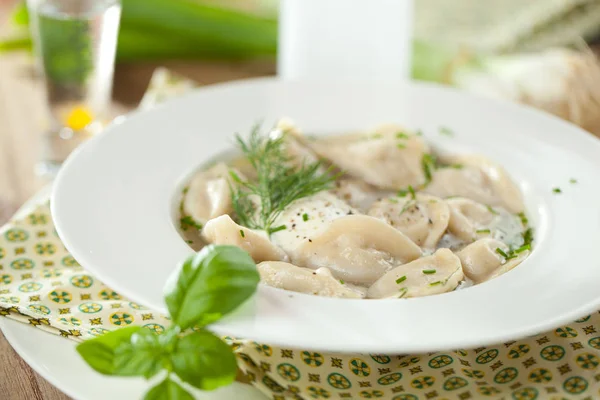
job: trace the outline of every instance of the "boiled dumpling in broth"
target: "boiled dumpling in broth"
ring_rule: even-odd
[[[425,248],[434,248],[448,227],[450,216],[449,206],[441,199],[437,197],[425,194],[417,193],[414,198],[408,195],[401,197],[389,197],[376,202],[369,211],[368,214],[384,221],[400,231],[418,245]]]
[[[323,192],[296,201],[286,208],[276,221],[276,226],[286,226],[283,230],[271,234],[271,240],[288,254],[292,263],[298,266],[314,269],[325,267],[329,268],[335,277],[349,283],[368,285],[376,280],[388,270],[401,263],[417,258],[422,254],[420,248],[404,235],[385,223],[375,218],[363,215],[340,199],[328,192]]]
[[[480,283],[509,271],[523,261],[529,254],[528,250],[519,253],[509,260],[505,259],[501,252],[505,254],[509,253],[509,249],[507,245],[501,241],[489,238],[483,238],[467,246],[457,253],[463,268],[464,274],[476,284]]]
[[[439,249],[433,254],[399,266],[388,272],[369,287],[366,297],[375,299],[384,298],[397,298],[418,297],[444,293],[454,290],[464,278],[459,258],[448,249]]]
[[[303,241],[292,251],[287,252],[294,264],[314,269],[325,267],[329,268],[334,276],[347,282],[360,285],[369,285],[396,266],[420,257],[421,249],[403,234],[389,225],[373,217],[362,215],[348,215],[330,221],[322,231],[309,237]]]
[[[443,157],[442,162],[454,165],[452,167],[440,168],[433,172],[431,181],[423,190],[433,195],[444,198],[454,196],[465,197],[490,206],[501,206],[513,213],[518,213],[524,210],[521,193],[518,188],[511,180],[503,168],[480,156],[455,156],[451,157]]]
[[[489,207],[469,199],[465,198],[452,198],[445,201],[449,207],[450,213],[450,219],[448,227],[449,232],[453,234],[464,242],[469,243],[473,242],[477,237],[479,232],[487,231],[487,229],[493,221],[495,217],[495,211]]]
[[[519,217],[512,214],[501,207],[495,207],[487,206],[466,198],[453,198],[445,200],[450,210],[450,219],[448,227],[448,231],[467,244],[484,237],[488,237],[501,240],[507,243],[514,244],[521,239],[521,235],[524,227]]]
[[[253,230],[236,224],[228,215],[223,215],[207,222],[202,231],[202,237],[208,243],[218,245],[233,245],[239,247],[249,253],[249,254],[255,262],[270,261],[287,261],[288,258],[284,251],[272,243],[265,232]]]
[[[271,139],[275,139],[283,137],[283,148],[286,155],[289,159],[290,164],[296,167],[300,167],[307,164],[314,163],[319,161],[317,156],[309,147],[304,144],[305,139],[299,129],[294,125],[292,121],[286,118],[282,118],[277,124],[274,130],[270,134]]]
[[[423,155],[429,153],[429,146],[418,136],[406,133],[401,127],[394,125],[386,125],[367,133],[361,133],[307,141],[307,145],[320,157],[327,160],[350,176],[363,180],[367,183],[382,189],[398,190],[410,186],[416,187],[426,181],[422,165]]]
[[[334,278],[329,269],[323,267],[315,270],[300,267],[284,262],[267,261],[258,264],[257,267],[262,282],[270,286],[296,292],[330,297],[349,298],[364,298],[366,293],[366,289],[347,284],[344,281]]]
[[[508,251],[508,247],[503,242],[489,238],[483,238],[467,246],[457,253],[463,268],[464,274],[475,283],[483,282],[493,271],[500,267],[503,261],[503,257],[496,249],[500,249],[505,252]]]
[[[248,252],[257,263],[262,282],[271,286],[300,293],[343,298],[400,298],[426,296],[447,292],[489,280],[512,269],[528,256],[534,243],[533,230],[524,211],[521,193],[502,168],[482,157],[433,155],[421,135],[414,135],[395,125],[385,125],[369,132],[326,137],[305,136],[290,120],[283,119],[272,129],[263,133],[256,127],[247,139],[237,137],[242,156],[226,164],[220,163],[194,176],[182,203],[182,218],[191,217],[204,228],[185,231],[190,244],[205,243],[235,245]]]
[[[271,235],[271,240],[289,254],[293,254],[297,253],[300,246],[326,230],[330,222],[341,217],[352,214],[357,214],[358,211],[331,193],[327,192],[321,192],[314,195],[303,198],[295,201],[285,208],[275,221],[274,226],[280,226],[285,228],[276,232]]]
[[[353,207],[366,214],[374,203],[382,198],[390,195],[390,191],[383,191],[372,186],[359,179],[346,177],[336,180],[335,187],[332,191],[332,193]]]
[[[230,177],[230,168],[224,163],[220,162],[209,169],[199,172],[191,180],[182,204],[184,213],[192,218],[199,224],[204,225],[208,220],[222,215],[231,213],[233,210],[231,196],[230,184],[234,184]],[[240,171],[236,171],[237,175],[241,175]]]

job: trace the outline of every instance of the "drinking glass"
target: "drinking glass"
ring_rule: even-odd
[[[49,122],[43,137],[43,149],[40,162],[37,169],[40,174],[54,174],[71,151],[82,142],[99,131],[105,121],[110,103],[119,23],[121,11],[120,0],[28,0],[28,6],[37,68],[43,77],[48,109]]]

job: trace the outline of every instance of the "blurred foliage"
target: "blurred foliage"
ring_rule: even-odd
[[[275,1],[269,0],[255,0],[253,4],[261,6],[251,7],[246,3],[246,11],[239,11],[234,0],[122,0],[123,8],[118,42],[117,59],[123,62],[156,61],[178,59],[213,59],[236,60],[260,57],[275,58],[277,46],[277,26]],[[413,78],[430,81],[447,81],[448,69],[457,55],[455,51],[420,41],[415,41],[413,47]],[[27,28],[28,18],[26,6],[22,3],[13,11],[13,22],[22,29],[15,37],[0,43],[0,52],[32,48]]]
[[[122,0],[123,6],[117,54],[118,61],[129,61],[158,60],[169,58],[184,59],[242,59],[263,56],[274,56],[276,52],[277,24],[275,19],[215,6],[189,0]],[[12,20],[16,26],[20,27],[12,38],[0,42],[0,51],[24,49],[31,49],[31,41],[27,30],[28,18],[26,5],[22,2],[13,11]]]

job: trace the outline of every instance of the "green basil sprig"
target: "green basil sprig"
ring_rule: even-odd
[[[259,281],[259,276],[254,261],[246,252],[235,246],[215,246],[211,245],[184,261],[165,287],[165,299],[173,325],[160,336],[142,327],[128,327],[116,330],[77,345],[77,351],[94,370],[105,375],[120,376],[139,376],[149,379],[162,372],[167,376],[145,394],[144,400],[175,399],[193,399],[193,397],[178,381],[184,382],[201,390],[211,390],[231,384],[235,380],[237,369],[235,355],[229,346],[204,327],[209,324],[215,322],[238,307],[255,292]],[[194,326],[194,331],[185,330]]]

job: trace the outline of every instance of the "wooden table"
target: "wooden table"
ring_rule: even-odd
[[[45,113],[44,102],[39,82],[33,78],[30,57],[24,54],[0,55],[0,226],[29,198],[47,182],[35,176],[34,166],[39,154],[40,135]],[[14,351],[0,332],[0,399],[5,400],[64,400],[69,399],[31,369]],[[270,60],[247,62],[177,62],[161,64],[184,76],[191,78],[202,84],[207,84],[242,78],[274,74],[275,68],[274,63]],[[158,65],[152,64],[139,64],[137,65],[118,65],[116,70],[114,90],[115,101],[122,107],[133,109],[142,96],[152,73]],[[7,4],[13,0],[0,0],[0,28],[6,16]]]

